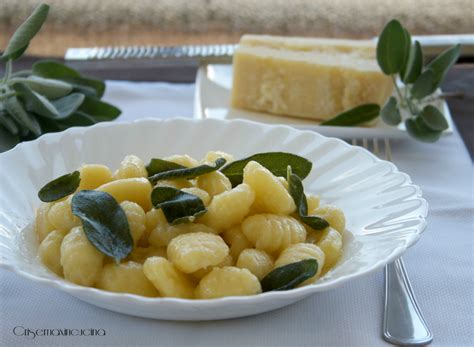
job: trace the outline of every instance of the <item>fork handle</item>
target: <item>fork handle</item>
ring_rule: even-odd
[[[424,345],[428,344],[432,341],[433,336],[426,323],[416,300],[402,260],[401,257],[385,267],[385,300],[383,330],[384,338],[389,343],[400,345]]]

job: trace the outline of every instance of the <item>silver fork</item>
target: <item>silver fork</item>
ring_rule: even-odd
[[[394,262],[385,266],[385,294],[383,328],[383,337],[387,342],[398,345],[425,345],[432,342],[433,336],[423,316],[420,308],[417,302],[406,271],[402,258],[401,257]],[[392,154],[389,140],[385,139],[379,143],[379,140],[374,138],[373,140],[362,139],[359,144],[357,139],[352,140],[352,145],[360,145],[385,160],[392,161]]]

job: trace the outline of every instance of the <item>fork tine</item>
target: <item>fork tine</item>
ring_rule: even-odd
[[[365,149],[369,149],[368,142],[367,138],[363,138],[362,141],[362,145]]]
[[[379,157],[380,156],[379,143],[377,138],[373,138],[373,151],[375,155]]]
[[[388,138],[386,138],[384,139],[385,149],[385,157],[387,161],[392,161],[392,156],[390,142]]]

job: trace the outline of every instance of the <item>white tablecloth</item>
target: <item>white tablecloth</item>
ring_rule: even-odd
[[[104,310],[82,302],[60,291],[37,285],[1,269],[0,274],[0,346],[56,345],[81,346],[328,346],[376,346],[385,344],[381,337],[383,301],[383,276],[382,272],[351,282],[337,289],[321,293],[287,308],[251,317],[222,321],[200,322],[169,322],[137,318]],[[393,155],[395,164],[419,185],[430,205],[428,227],[422,238],[404,257],[417,296],[426,318],[434,333],[434,344],[441,346],[474,346],[473,315],[474,300],[473,271],[473,166],[464,145],[457,132],[452,136],[444,138],[434,145],[421,144],[409,139],[393,142]],[[192,116],[194,86],[181,84],[110,82],[104,99],[121,107],[123,113],[119,120],[129,120],[142,117]],[[12,332],[16,326],[33,329],[49,328],[104,329],[106,336],[84,337],[48,337],[38,336],[34,339],[16,335]]]

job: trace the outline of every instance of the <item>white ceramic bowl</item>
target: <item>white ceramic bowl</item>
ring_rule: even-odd
[[[0,156],[0,265],[39,284],[45,284],[64,291],[82,300],[107,309],[136,316],[173,320],[204,320],[240,317],[270,311],[293,303],[315,293],[334,288],[352,279],[378,270],[401,255],[418,240],[426,225],[427,203],[421,196],[421,190],[411,183],[409,176],[398,171],[393,164],[380,160],[364,149],[352,146],[340,140],[322,136],[314,132],[297,130],[284,126],[273,126],[237,120],[233,121],[176,119],[162,121],[154,119],[127,123],[103,123],[87,128],[72,128],[64,132],[46,135],[34,141],[23,143]],[[332,203],[344,209],[347,221],[343,257],[335,268],[314,284],[289,291],[273,292],[244,297],[229,297],[212,300],[189,300],[173,298],[147,298],[134,295],[114,293],[76,285],[56,276],[42,265],[37,256],[38,244],[31,225],[34,218],[34,211],[40,202],[37,197],[38,189],[53,178],[77,169],[82,163],[100,163],[115,168],[126,154],[137,154],[147,162],[150,158],[185,153],[200,159],[208,150],[222,150],[233,154],[237,159],[257,152],[284,151],[301,155],[314,162],[313,171],[305,181],[305,191],[321,194],[323,203]]]

